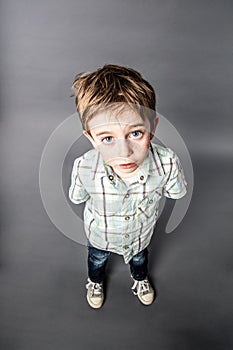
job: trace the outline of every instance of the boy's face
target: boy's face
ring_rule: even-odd
[[[125,177],[130,177],[140,166],[146,157],[148,152],[149,145],[158,123],[158,115],[154,120],[153,130],[150,130],[150,124],[148,120],[143,120],[139,115],[132,111],[127,111],[115,116],[113,112],[104,112],[98,114],[88,122],[89,131],[84,131],[84,135],[90,140],[92,144],[100,153],[107,164],[111,166],[114,172],[120,176]]]

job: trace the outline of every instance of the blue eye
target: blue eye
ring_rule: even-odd
[[[133,138],[140,138],[138,137],[142,136],[143,133],[142,132],[137,130],[138,131],[133,131],[131,134]]]
[[[103,138],[102,142],[106,144],[108,144],[112,143],[113,139],[113,137],[112,136],[108,136],[108,137]]]

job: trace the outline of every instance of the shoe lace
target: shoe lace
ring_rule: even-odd
[[[89,280],[87,284],[86,283],[86,288],[89,289],[91,296],[100,296],[102,293],[102,283],[95,283]]]
[[[146,279],[142,281],[139,281],[135,280],[133,285],[132,288],[131,288],[134,295],[143,294],[151,293],[150,292],[150,285],[148,280]]]

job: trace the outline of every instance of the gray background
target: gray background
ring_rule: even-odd
[[[0,320],[0,350],[55,349],[144,349],[148,347],[166,350],[180,349],[229,350],[233,348],[232,324],[233,319],[232,244],[232,95],[231,84],[232,62],[232,1],[224,1],[100,0],[51,0],[29,1],[4,0],[0,4],[1,104],[1,177]],[[42,204],[39,187],[39,163],[44,146],[50,135],[61,122],[75,111],[74,102],[69,96],[71,82],[77,72],[93,70],[106,63],[125,64],[139,70],[155,87],[158,97],[158,111],[172,122],[182,136],[190,152],[194,169],[195,185],[191,205],[181,225],[169,236],[163,232],[174,201],[167,201],[150,246],[150,275],[157,291],[157,300],[149,307],[143,307],[130,291],[131,284],[128,267],[119,256],[112,256],[109,263],[106,302],[100,311],[91,310],[85,301],[86,263],[86,248],[63,236],[51,222]],[[63,185],[67,188],[69,181],[68,177]],[[68,167],[72,165],[72,154]]]

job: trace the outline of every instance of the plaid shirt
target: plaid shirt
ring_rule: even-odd
[[[187,184],[184,175],[183,170],[178,157],[170,148],[166,148],[160,145],[151,143],[147,156],[136,175],[136,181],[127,186],[125,182],[113,172],[111,167],[105,164],[99,152],[94,149],[89,151],[79,158],[75,159],[71,176],[71,185],[69,189],[69,197],[72,202],[76,204],[86,201],[84,212],[84,225],[87,238],[94,247],[123,255],[126,264],[133,256],[148,246],[150,242],[158,215],[159,200],[163,195],[169,198],[177,199],[183,197],[187,192],[186,188]]]

